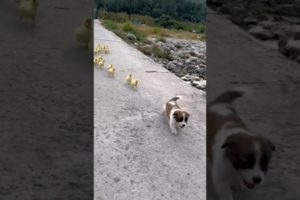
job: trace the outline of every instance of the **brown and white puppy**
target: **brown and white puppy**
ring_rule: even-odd
[[[210,170],[214,190],[220,200],[233,200],[232,190],[238,189],[236,190],[253,189],[258,184],[262,182],[267,171],[272,154],[275,148],[271,141],[264,137],[253,135],[248,129],[236,112],[232,104],[236,99],[244,95],[246,91],[245,89],[234,89],[226,92],[217,97],[215,100],[208,104],[207,115],[207,138],[208,160],[208,170]]]
[[[168,119],[169,120],[169,124],[172,134],[177,134],[177,129],[179,128],[183,128],[187,125],[188,119],[190,115],[189,113],[185,111],[180,108],[176,101],[182,98],[180,96],[176,96],[171,99],[164,105],[163,112]]]

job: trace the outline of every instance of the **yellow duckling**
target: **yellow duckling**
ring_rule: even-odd
[[[92,19],[90,18],[86,18],[81,25],[77,28],[76,27],[75,33],[75,37],[76,41],[85,44],[87,48],[89,43],[93,38],[91,37],[93,36],[92,23]]]
[[[129,74],[126,78],[127,83],[130,84],[132,79],[132,74]]]
[[[108,67],[108,72],[110,76],[114,77],[115,71],[115,67],[111,64],[109,68]]]
[[[137,88],[138,84],[138,80],[134,79],[132,79],[130,83],[131,87],[136,88]]]
[[[107,46],[103,46],[103,52],[106,54],[110,53],[109,52],[109,47]]]
[[[95,57],[94,60],[94,64],[98,64],[99,60],[99,57]]]
[[[20,1],[18,9],[20,21],[21,21],[25,18],[27,18],[31,19],[32,25],[33,26],[35,26],[36,22],[36,17],[39,4],[38,0],[22,0],[24,1]]]
[[[101,50],[99,43],[95,48],[94,53],[99,53]]]
[[[98,64],[100,69],[103,69],[104,67],[104,60],[101,60],[101,62],[100,60]]]

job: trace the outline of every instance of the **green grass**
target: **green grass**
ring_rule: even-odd
[[[138,19],[142,24],[147,26],[149,27],[153,27],[152,34],[157,35],[163,36],[164,37],[168,37],[162,30],[163,28],[159,22],[160,21],[159,19],[161,18],[156,18],[156,19],[149,16],[137,15],[128,15],[127,13],[121,12],[109,12],[104,10],[100,10],[99,12],[100,19],[109,20],[119,23],[126,23],[126,22]],[[172,29],[185,31],[198,34],[205,34],[205,25],[203,24],[190,22],[182,21],[178,21],[171,18],[171,22],[174,23],[174,27],[170,29]]]

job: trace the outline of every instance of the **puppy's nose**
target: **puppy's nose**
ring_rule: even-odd
[[[182,127],[185,127],[185,124],[183,124]]]
[[[254,175],[253,180],[255,184],[259,184],[262,180],[261,177],[257,176],[255,176]]]

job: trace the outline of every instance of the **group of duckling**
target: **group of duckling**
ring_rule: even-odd
[[[109,47],[106,45],[102,45],[98,44],[95,48],[94,53],[99,53],[108,54],[109,52]]]
[[[18,6],[18,12],[20,21],[29,20],[31,21],[31,25],[34,27],[36,24],[36,18],[39,6],[39,0],[15,0]],[[93,27],[92,23],[93,21],[90,17],[86,17],[81,24],[76,28],[74,33],[76,41],[83,44],[88,48],[92,49],[93,45]]]
[[[103,69],[104,67],[105,60],[103,56],[104,55],[94,56],[94,63],[96,66],[96,68]],[[132,75],[133,74],[129,74],[125,79],[128,84],[133,88],[137,88],[138,84],[138,80],[134,79]],[[99,44],[95,47],[94,52],[95,53],[109,53],[109,47],[105,45],[99,45]],[[110,77],[114,77],[116,72],[116,68],[113,64],[109,64],[109,65],[107,69],[108,74]]]

